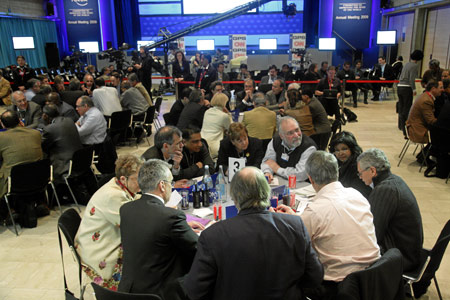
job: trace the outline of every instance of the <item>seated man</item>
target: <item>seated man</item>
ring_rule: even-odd
[[[237,76],[237,80],[244,80],[251,79],[251,75],[249,71],[248,72],[248,68],[247,64],[243,64],[243,62],[240,66],[240,71]]]
[[[32,98],[39,92],[41,83],[40,82],[38,79],[34,78],[33,78],[27,81],[27,89],[24,93],[25,97],[26,97],[27,101],[31,101]]]
[[[82,143],[76,126],[71,118],[60,115],[57,107],[53,104],[49,104],[44,106],[42,118],[45,124],[42,137],[42,148],[48,155],[53,167],[53,175],[56,183],[64,183],[63,176],[69,171],[69,162],[72,158],[75,151],[83,148]]]
[[[42,109],[46,104],[47,99],[49,94],[53,91],[51,86],[48,84],[41,84],[39,92],[30,100],[38,104],[41,108]],[[78,116],[75,112],[75,116],[76,114],[78,119]]]
[[[191,92],[189,96],[189,103],[186,104],[180,116],[177,126],[180,130],[186,128],[190,125],[196,127],[201,128],[203,124],[203,120],[205,112],[208,108],[209,101],[205,100],[201,90],[197,89]]]
[[[302,101],[308,106],[309,106],[312,117],[315,134],[309,136],[315,141],[318,146],[318,150],[326,150],[331,133],[331,127],[325,110],[320,101],[315,98],[312,90],[308,89],[302,91]]]
[[[35,128],[39,125],[39,121],[42,115],[42,111],[39,105],[31,101],[27,101],[22,91],[16,91],[12,93],[12,105],[7,108],[8,110],[17,111],[20,119],[25,127],[31,128]]]
[[[51,92],[48,96],[47,99],[46,104],[51,104],[55,105],[58,110],[59,115],[70,119],[74,122],[76,122],[77,121],[79,117],[74,108],[70,105],[65,102],[62,102],[59,94],[55,92]]]
[[[238,216],[215,224],[201,233],[198,243],[198,250],[191,268],[183,283],[186,292],[190,299],[302,299],[302,287],[314,288],[322,283],[323,269],[311,244],[309,236],[300,218],[293,216],[273,213],[266,210],[270,203],[270,188],[263,174],[259,169],[252,167],[246,167],[235,175],[231,183],[231,190],[232,198],[239,211]]]
[[[354,71],[350,69],[350,62],[345,62],[342,69],[337,72],[336,77],[340,79],[341,80],[355,80],[355,73]],[[345,90],[347,91],[351,91],[353,100],[353,107],[357,107],[357,87],[355,84],[351,83],[346,83],[345,86]]]
[[[403,268],[405,272],[414,270],[420,264],[420,254],[423,243],[423,231],[420,211],[415,196],[404,181],[399,177],[390,172],[390,164],[384,152],[376,148],[372,148],[362,153],[358,158],[358,172],[360,177],[366,185],[372,185],[374,187],[368,199],[373,216],[377,241],[383,253],[391,248],[398,248],[401,252],[403,256]]]
[[[438,82],[431,80],[427,83],[425,92],[416,99],[413,104],[410,110],[408,119],[406,123],[410,140],[416,143],[428,143],[428,131],[431,127],[437,120],[434,114],[434,102],[436,97],[440,96],[443,91],[443,85],[442,80]]]
[[[122,93],[120,97],[120,101],[123,108],[127,110],[131,110],[131,111],[134,116],[138,115],[142,115],[146,112],[149,107],[149,105],[142,94],[134,87],[132,87],[130,82],[124,81],[121,85]]]
[[[276,113],[266,108],[266,100],[264,94],[259,92],[254,94],[251,99],[251,103],[254,103],[255,107],[252,111],[244,112],[243,123],[246,127],[248,131],[248,135],[251,137],[260,139],[261,140],[270,140],[275,132],[277,119],[276,118]]]
[[[288,64],[283,64],[281,71],[281,73],[279,75],[283,78],[285,82],[288,81],[294,81],[294,75],[291,70],[291,69]]]
[[[153,102],[151,96],[148,92],[144,85],[140,82],[137,74],[136,73],[132,73],[128,75],[128,78],[127,78],[131,85],[139,90],[139,92],[143,95],[149,106],[153,106]]]
[[[81,90],[81,84],[79,79],[77,78],[72,78],[69,83],[68,88],[67,90],[60,92],[61,97],[62,101],[63,101],[67,103],[76,109],[76,103],[77,99],[84,95],[84,91]]]
[[[265,156],[261,165],[261,169],[269,179],[269,184],[273,179],[273,175],[276,174],[286,179],[291,175],[295,175],[297,181],[304,181],[308,179],[305,168],[305,163],[310,155],[318,149],[314,141],[310,138],[303,135],[296,120],[291,117],[287,116],[280,118],[278,125],[278,135],[275,135],[268,145]]]
[[[43,155],[41,145],[41,136],[39,131],[28,128],[24,128],[19,118],[17,111],[6,111],[2,113],[0,120],[2,127],[7,130],[0,134],[0,198],[7,192],[7,181],[12,167],[19,164],[36,161],[42,159]]]
[[[217,64],[217,80],[222,82],[225,81],[225,82],[230,81],[229,75],[224,71],[224,64],[225,63],[221,62]],[[224,87],[227,91],[229,88],[229,84],[224,84]]]
[[[119,291],[131,293],[155,293],[166,299],[176,299],[174,286],[178,277],[182,276],[188,272],[195,254],[198,236],[191,228],[203,229],[203,226],[195,222],[190,227],[186,221],[186,216],[182,211],[164,206],[171,198],[172,188],[171,183],[173,179],[167,163],[158,159],[152,159],[145,162],[139,170],[138,183],[143,196],[138,200],[125,203],[120,209],[120,231],[123,249],[123,268],[122,277],[119,284]]]
[[[255,105],[252,100],[253,96],[255,92],[256,85],[254,80],[250,79],[246,79],[244,82],[244,91],[240,91],[236,93],[236,108],[240,110],[242,112],[253,109]]]
[[[177,99],[173,104],[170,110],[169,115],[168,117],[165,116],[166,125],[171,125],[176,126],[180,117],[181,114],[184,108],[189,101],[189,97],[192,90],[188,87],[187,87],[182,90],[180,97],[180,99]]]
[[[103,77],[95,78],[96,89],[93,91],[92,100],[95,106],[106,116],[111,116],[113,112],[122,111],[122,106],[121,108],[119,97],[116,89],[112,87],[108,87],[105,85],[105,81]]]
[[[267,103],[268,101],[267,107],[271,110],[277,110],[284,107],[286,103],[285,94],[285,84],[283,80],[281,79],[277,79],[273,82],[272,86],[272,90],[268,92],[267,91],[266,97]]]
[[[106,132],[107,128],[106,121],[103,115],[99,109],[95,107],[93,102],[89,96],[83,96],[78,99],[76,104],[78,113],[80,117],[76,123],[77,129],[81,139],[82,145],[94,145],[103,143],[106,137]]]
[[[177,179],[189,179],[204,175],[204,166],[208,164],[211,173],[214,168],[214,163],[210,155],[207,145],[202,138],[200,133],[200,129],[193,127],[189,127],[182,130],[183,134],[183,142],[184,146],[182,151],[183,155],[180,165],[181,167],[180,173]]]
[[[341,84],[339,79],[335,77],[336,72],[336,68],[333,66],[329,66],[327,73],[327,77],[321,79],[319,83],[315,92],[315,95],[318,96],[321,103],[329,116],[335,116],[336,120],[341,120],[341,115],[338,100],[341,94]]]
[[[272,84],[274,83],[276,79],[282,79],[282,77],[280,76],[278,76],[278,70],[276,66],[275,65],[271,65],[269,68],[269,72],[268,75],[262,77],[259,85]]]
[[[220,93],[224,93],[229,99],[231,96],[231,94],[227,91],[225,89],[224,85],[221,81],[217,80],[213,82],[212,82],[210,86],[210,91],[212,92],[204,96],[206,100],[211,101],[215,94]]]
[[[369,76],[370,79],[375,80],[394,80],[395,78],[394,70],[393,70],[392,66],[386,63],[386,59],[383,55],[378,58],[378,64],[375,65],[372,72]],[[392,87],[392,83],[386,84],[373,83],[372,85],[372,89],[374,96],[371,100],[375,101],[379,101],[379,97],[382,85],[383,86],[388,86]]]
[[[317,193],[300,216],[311,237],[312,244],[317,253],[325,271],[323,284],[329,294],[335,294],[337,283],[342,281],[345,277],[351,273],[365,269],[380,258],[380,252],[377,242],[370,205],[360,192],[352,188],[344,188],[338,180],[338,163],[333,154],[322,151],[317,151],[308,158],[305,168],[312,186]],[[277,208],[277,211],[295,214],[293,210],[289,207],[282,205]],[[312,295],[317,294],[312,290]]]

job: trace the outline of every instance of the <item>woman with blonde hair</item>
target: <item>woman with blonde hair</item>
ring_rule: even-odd
[[[232,122],[231,116],[226,107],[226,103],[229,101],[228,96],[223,93],[216,93],[211,100],[211,108],[206,111],[204,116],[202,129],[201,130],[201,134],[202,138],[206,140],[209,146],[210,153],[212,160],[217,158],[220,142],[223,138],[225,132],[228,128]]]

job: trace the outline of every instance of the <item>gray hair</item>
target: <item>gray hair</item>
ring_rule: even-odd
[[[81,103],[79,103],[83,106],[86,105],[91,108],[92,107],[94,107],[94,104],[92,99],[88,96],[83,96],[79,97],[81,98]]]
[[[252,100],[255,104],[255,106],[265,106],[266,104],[266,99],[263,93],[262,92],[258,92],[254,94],[253,95]]]
[[[130,74],[129,74],[127,78],[129,80],[127,81],[134,82],[139,82],[139,79],[136,73],[132,73]]]
[[[28,80],[27,83],[28,87],[31,88],[35,87],[39,82],[40,84],[40,81],[39,80],[35,78],[32,78]]]
[[[122,88],[127,90],[131,88],[132,86],[130,82],[128,81],[124,81],[121,85]]]
[[[339,176],[338,165],[337,160],[333,154],[323,151],[316,151],[310,155],[306,162],[305,168],[306,172],[316,184],[321,185],[325,185],[337,181]]]
[[[170,145],[174,142],[173,137],[174,134],[180,137],[182,137],[182,132],[176,127],[168,125],[161,128],[156,132],[154,139],[154,143],[157,149],[162,149],[162,148],[165,142],[166,143]]]
[[[169,168],[169,164],[164,161],[157,159],[149,159],[142,165],[139,171],[138,179],[138,183],[142,193],[148,193],[153,191],[157,189],[158,184],[162,181],[169,181],[171,176],[171,172]]]
[[[236,205],[239,210],[250,208],[267,208],[270,204],[270,187],[263,173],[260,169],[253,167],[245,167],[233,176],[230,187],[231,195]]]
[[[297,83],[291,83],[290,85],[289,83],[288,90],[290,89],[294,89],[298,90],[300,89],[300,85]]]
[[[360,165],[361,169],[368,169],[369,167],[373,167],[379,172],[390,170],[390,164],[385,154],[382,150],[375,148],[371,148],[364,152],[358,156],[357,161]]]
[[[294,118],[290,116],[285,116],[278,119],[277,127],[277,130],[279,134],[283,135],[285,134],[282,130],[281,128],[283,123],[288,122],[286,121],[290,120],[296,123],[299,128],[301,128],[300,127],[297,120]]]
[[[75,91],[80,90],[81,86],[80,80],[78,78],[75,78],[71,79],[69,83],[68,88],[71,91]]]
[[[15,91],[11,94],[11,99],[14,104],[16,103],[15,100],[14,96],[16,95],[21,96],[25,96],[23,92],[19,90]]]

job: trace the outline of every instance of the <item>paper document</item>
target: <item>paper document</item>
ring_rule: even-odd
[[[192,213],[192,214],[201,218],[205,218],[205,217],[213,214],[213,211],[211,209],[207,208],[200,208],[198,209],[194,209]]]
[[[173,190],[171,196],[169,200],[165,205],[167,207],[177,207],[182,198],[182,196],[177,192],[179,191]]]

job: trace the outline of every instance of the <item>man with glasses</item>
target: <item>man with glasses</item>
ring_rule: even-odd
[[[198,231],[204,228],[201,224],[194,222],[188,225],[184,212],[164,206],[171,198],[173,177],[167,163],[158,159],[150,159],[141,166],[138,177],[138,183],[143,195],[139,200],[126,203],[120,209],[120,230],[123,249],[123,263],[122,276],[119,286],[119,291],[142,294],[147,293],[157,294],[165,299],[177,299],[177,279],[188,272],[195,254],[198,236],[193,229]]]
[[[391,173],[390,168],[390,164],[384,152],[376,148],[372,148],[362,153],[358,158],[358,172],[361,179],[367,185],[373,186],[373,190],[368,199],[371,209],[373,215],[377,241],[381,249],[382,253],[391,248],[398,248],[401,252],[403,256],[403,268],[405,272],[414,270],[420,264],[420,253],[423,243],[423,231],[420,211],[415,196],[404,181],[399,177]]]
[[[81,139],[82,144],[87,145],[95,145],[100,144],[104,142],[107,134],[106,133],[107,128],[106,121],[102,113],[99,109],[95,107],[93,102],[91,98],[87,96],[82,96],[77,100],[76,105],[76,109],[80,117],[76,123],[77,129]]]
[[[304,181],[308,178],[305,169],[305,164],[310,155],[317,150],[317,146],[313,140],[307,136],[302,135],[298,122],[293,118],[289,116],[280,118],[278,125],[278,130],[279,136],[275,135],[273,139],[269,142],[263,162],[261,165],[261,169],[269,179],[269,184],[273,179],[273,175],[276,174],[286,179],[291,175],[295,175],[297,181]]]
[[[25,127],[31,128],[35,128],[39,125],[39,121],[42,115],[41,107],[36,103],[31,101],[27,101],[25,96],[22,91],[16,91],[12,93],[12,105],[6,109],[9,110],[17,111],[20,120],[21,120]]]
[[[214,168],[214,163],[210,155],[206,141],[201,137],[200,129],[195,127],[189,127],[185,129],[183,129],[183,135],[182,133],[184,147],[183,150],[183,157],[181,163],[181,170],[179,175],[179,179],[189,179],[204,175],[204,168],[207,164],[211,173]]]

